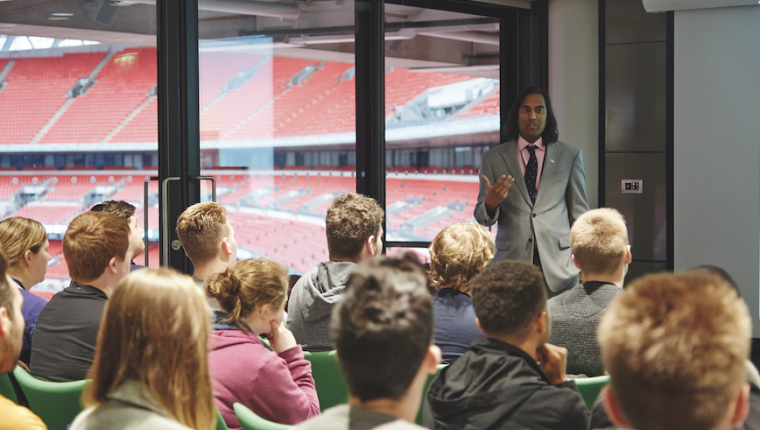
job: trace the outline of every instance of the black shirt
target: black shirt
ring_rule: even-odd
[[[104,292],[94,287],[81,285],[72,281],[70,286],[55,295],[40,313],[32,342],[31,363],[30,369],[33,376],[49,381],[60,382],[72,381],[85,379],[88,371],[94,359],[97,337],[104,309],[108,298]]]

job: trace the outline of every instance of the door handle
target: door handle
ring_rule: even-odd
[[[178,177],[168,177],[163,180],[162,185],[162,203],[163,221],[164,241],[163,245],[164,249],[164,255],[166,260],[168,260],[169,248],[169,243],[168,236],[169,228],[168,205],[168,183],[171,181],[178,181],[181,179]]]
[[[145,249],[144,253],[145,257],[145,267],[149,267],[149,242],[148,238],[149,224],[149,218],[148,214],[149,210],[148,201],[149,194],[148,190],[148,186],[149,182],[154,181],[158,181],[160,177],[149,177],[144,182],[144,203],[143,201],[144,209],[144,237]]]

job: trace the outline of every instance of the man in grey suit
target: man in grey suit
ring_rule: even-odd
[[[550,298],[576,284],[579,272],[572,262],[569,238],[570,228],[574,221],[588,210],[584,171],[581,150],[558,140],[557,122],[547,93],[536,87],[528,87],[520,93],[510,109],[507,122],[507,142],[484,153],[482,157],[480,189],[474,215],[479,224],[489,226],[498,222],[494,262],[507,259],[532,262],[541,268]],[[518,191],[509,192],[513,184]]]

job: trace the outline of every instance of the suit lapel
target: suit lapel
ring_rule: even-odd
[[[520,165],[517,152],[517,145],[515,141],[511,141],[504,144],[507,145],[502,155],[510,174],[516,180],[512,185],[517,187],[526,201],[532,208],[533,204],[530,199]],[[495,182],[499,178],[494,178]]]
[[[538,203],[545,190],[550,185],[556,164],[560,162],[561,151],[556,143],[546,145],[546,151],[539,184],[539,189],[536,196],[536,203]]]

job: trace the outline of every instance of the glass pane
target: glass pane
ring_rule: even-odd
[[[328,260],[324,223],[326,210],[335,196],[355,190],[355,130],[354,1],[312,2],[307,8],[285,1],[254,5],[237,15],[215,10],[210,2],[199,13],[200,126],[203,174],[217,177],[217,200],[229,210],[229,220],[235,229],[239,258],[266,256],[287,265],[292,273],[301,274],[319,262]],[[210,188],[202,188],[204,199],[210,199]]]
[[[474,220],[473,214],[478,192],[478,174],[481,154],[499,143],[500,112],[499,93],[499,19],[408,6],[386,4],[386,71],[385,75],[386,141],[386,163],[387,241],[431,241],[443,227],[459,222]]]
[[[51,245],[47,277],[31,291],[44,295],[67,286],[69,281],[68,269],[62,251],[62,238],[70,220],[103,200],[125,200],[137,207],[138,224],[142,226],[144,177],[157,175],[157,68],[154,6],[127,2],[42,2],[31,8],[19,2],[0,2],[0,93],[0,208],[3,217],[18,216],[35,219],[45,225]],[[154,182],[150,190],[150,267],[158,267],[157,222],[157,194]],[[144,255],[135,258],[137,264],[144,265]]]

